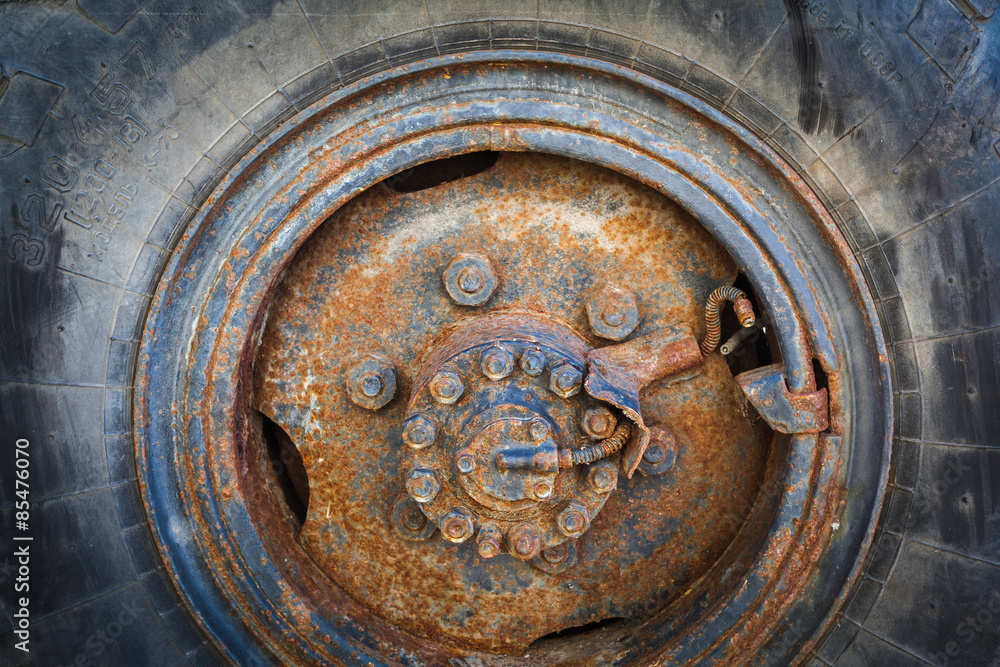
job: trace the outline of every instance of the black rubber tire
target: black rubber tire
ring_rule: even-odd
[[[539,49],[581,54],[631,67],[702,98],[767,140],[816,191],[853,247],[880,310],[894,373],[896,424],[890,485],[870,559],[843,613],[805,664],[1000,664],[1000,358],[1000,301],[991,286],[1000,268],[1000,115],[997,111],[1000,24],[992,19],[996,0],[925,0],[908,3],[792,0],[718,5],[618,0],[506,3],[441,0],[326,5],[315,0],[187,7],[129,1],[79,0],[74,4],[8,4],[0,7],[0,199],[5,215],[0,223],[0,419],[3,425],[0,484],[1,661],[13,664],[210,664],[224,661],[178,599],[153,546],[139,494],[132,448],[131,397],[138,340],[159,272],[186,223],[226,170],[281,122],[336,88],[383,69],[440,54],[485,49]],[[85,230],[65,215],[105,182],[124,191],[117,220]],[[30,530],[16,529],[15,461],[18,438],[29,442]],[[16,649],[19,597],[30,597],[30,654]],[[20,576],[15,549],[30,545],[30,590],[14,592]]]

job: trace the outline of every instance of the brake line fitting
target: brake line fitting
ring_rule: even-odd
[[[747,328],[753,327],[757,321],[751,303],[744,292],[733,286],[722,286],[713,291],[706,302],[705,312],[706,334],[700,345],[701,353],[706,356],[714,351],[720,342],[721,334],[721,309],[727,301],[733,303],[735,313],[742,327]]]

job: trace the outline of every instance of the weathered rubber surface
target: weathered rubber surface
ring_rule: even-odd
[[[845,612],[818,648],[813,664],[997,664],[1000,658],[1000,299],[994,286],[1000,266],[1000,23],[993,18],[998,0],[883,2],[768,0],[715,5],[657,0],[528,1],[426,0],[342,3],[301,0],[234,3],[81,0],[0,6],[0,415],[1,661],[16,664],[210,664],[220,659],[173,593],[152,546],[138,494],[131,445],[130,396],[138,333],[161,266],[180,231],[221,174],[278,123],[332,90],[387,67],[449,52],[498,48],[542,49],[584,54],[634,68],[702,97],[756,132],[794,165],[828,205],[856,252],[878,302],[892,358],[897,410],[891,486],[872,558]],[[14,649],[15,595],[14,448],[17,437],[31,441],[30,655]],[[76,222],[97,193],[105,213],[120,191],[119,207],[86,230]]]

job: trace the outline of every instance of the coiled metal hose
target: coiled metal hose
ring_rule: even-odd
[[[617,426],[611,436],[595,444],[572,450],[571,455],[572,465],[588,464],[607,457],[623,448],[631,433],[631,424],[626,421]]]
[[[716,348],[720,341],[721,335],[721,324],[720,319],[721,309],[727,301],[732,302],[737,316],[742,326],[747,328],[754,326],[756,319],[751,303],[744,292],[733,286],[722,286],[713,291],[706,302],[705,318],[707,331],[705,337],[699,344],[702,354],[707,356]]]

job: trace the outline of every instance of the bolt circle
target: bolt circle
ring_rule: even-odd
[[[468,474],[474,471],[476,467],[476,461],[473,455],[467,452],[464,452],[459,454],[456,460],[456,467],[462,474]]]
[[[450,405],[458,401],[465,389],[464,383],[458,373],[449,369],[445,369],[438,372],[431,380],[429,389],[435,400],[441,404]]]
[[[432,470],[425,468],[415,468],[408,476],[406,483],[407,490],[411,498],[418,503],[427,503],[432,501],[437,495],[441,488],[436,476]]]
[[[524,524],[515,528],[508,536],[508,541],[512,554],[516,557],[523,560],[529,560],[537,556],[541,549],[541,537],[538,531],[534,527]]]
[[[409,446],[415,449],[422,449],[432,444],[436,437],[436,433],[437,429],[435,423],[429,418],[423,415],[418,414],[407,418],[404,424],[402,435],[405,443]]]
[[[561,512],[557,518],[557,525],[560,531],[566,536],[572,538],[578,537],[584,533],[589,527],[589,513],[585,507],[577,503],[572,503]]]
[[[510,375],[513,370],[514,364],[514,357],[513,352],[501,345],[495,345],[488,348],[482,353],[481,360],[481,365],[482,371],[486,376],[492,380],[499,380]]]
[[[520,365],[523,371],[530,376],[537,376],[541,374],[545,368],[546,362],[544,354],[538,350],[527,350],[521,355]]]
[[[611,462],[606,460],[602,460],[591,466],[588,475],[588,481],[592,489],[600,493],[606,493],[611,491],[616,487],[618,474],[617,467]]]
[[[474,530],[474,526],[470,512],[463,508],[452,508],[441,518],[441,529],[442,535],[447,541],[455,543],[462,543],[472,536]]]

